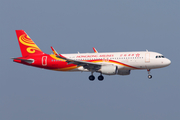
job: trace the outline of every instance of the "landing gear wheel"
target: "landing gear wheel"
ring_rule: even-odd
[[[151,79],[152,77],[152,75],[148,75],[148,78]]]
[[[153,78],[152,77],[152,75],[150,75],[150,70],[152,69],[147,69],[149,75],[148,76],[149,79]]]
[[[92,75],[90,75],[89,78],[90,81],[94,81],[95,79],[96,78]]]
[[[99,77],[98,75],[98,80],[101,81],[105,78],[101,75]]]

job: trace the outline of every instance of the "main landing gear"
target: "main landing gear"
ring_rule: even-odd
[[[92,81],[96,80],[95,79],[94,74],[93,76],[93,71],[89,77],[89,80]],[[101,73],[99,77],[98,75],[98,80],[100,81],[104,80],[104,78]]]
[[[90,75],[89,78],[90,81],[94,81],[95,79],[94,75]]]
[[[149,75],[148,76],[149,79],[153,78],[152,77],[152,75],[150,75],[150,69],[147,69]]]
[[[99,77],[98,75],[98,80],[101,81],[105,78],[102,76],[102,73]]]

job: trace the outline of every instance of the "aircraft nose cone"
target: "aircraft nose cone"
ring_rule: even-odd
[[[169,66],[171,63],[172,62],[168,59],[167,58],[165,62],[166,66]]]

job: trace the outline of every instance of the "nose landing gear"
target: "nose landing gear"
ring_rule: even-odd
[[[151,79],[152,77],[152,75],[148,75],[148,78]]]
[[[149,75],[148,76],[149,79],[153,78],[152,77],[152,75],[150,75],[150,69],[147,69]]]

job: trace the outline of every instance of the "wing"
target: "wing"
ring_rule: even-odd
[[[71,59],[65,57],[60,54],[58,54],[60,55],[55,57],[60,58],[64,60],[69,64],[74,64],[78,66],[82,66],[85,68],[83,69],[88,69],[90,71],[96,71],[100,69],[102,65],[103,64],[89,62],[83,61],[79,61]]]
[[[51,48],[53,52],[56,56],[58,58],[60,58],[64,60],[69,64],[74,64],[78,66],[82,66],[85,68],[83,69],[88,69],[90,71],[96,71],[100,69],[102,65],[103,64],[97,63],[88,62],[84,61],[80,61],[71,59],[65,57],[60,54],[57,53],[53,47],[51,47]]]

